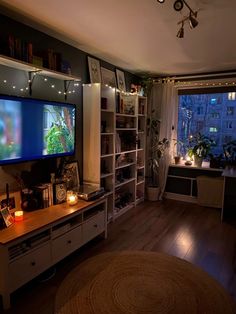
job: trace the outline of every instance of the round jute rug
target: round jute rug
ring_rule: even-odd
[[[88,259],[73,270],[64,280],[58,290],[55,303],[55,313],[60,314],[88,313],[101,314],[117,314],[123,313],[127,314],[156,313],[193,314],[197,313],[202,314],[221,314],[236,313],[233,301],[220,284],[219,284],[205,272],[186,261],[175,257],[160,253],[140,251],[126,251],[122,252],[103,253]]]

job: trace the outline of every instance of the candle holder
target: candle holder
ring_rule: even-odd
[[[21,211],[15,211],[14,216],[14,218],[15,222],[22,221],[23,221],[24,217],[24,212],[20,210]]]
[[[70,206],[77,204],[78,200],[78,196],[77,196],[76,192],[70,190],[68,191],[67,192],[67,204],[72,205]]]

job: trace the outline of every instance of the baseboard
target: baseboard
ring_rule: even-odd
[[[197,203],[197,197],[186,195],[179,194],[167,192],[164,193],[165,198],[170,199],[186,202],[193,203]]]

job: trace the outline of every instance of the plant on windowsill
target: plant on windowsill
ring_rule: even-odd
[[[174,144],[176,151],[176,155],[175,153],[174,158],[175,164],[179,164],[181,159],[184,155],[185,146],[184,142],[176,139],[174,139],[172,140],[176,142]]]
[[[208,137],[204,135],[199,132],[193,136],[190,137],[189,142],[190,147],[188,150],[188,155],[191,159],[193,156],[194,160],[195,166],[200,167],[202,166],[203,159],[207,158],[209,155],[211,151],[212,147],[216,145],[215,142]]]

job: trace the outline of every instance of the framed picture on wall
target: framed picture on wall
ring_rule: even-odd
[[[116,79],[115,72],[112,71],[108,69],[101,67],[101,72],[102,82],[104,85],[108,85],[114,87],[116,87]]]
[[[122,71],[118,69],[116,69],[117,86],[117,88],[121,91],[126,92],[125,76],[123,71]]]
[[[88,57],[88,65],[89,69],[90,81],[92,83],[101,83],[101,76],[100,61],[94,58],[90,57]]]

